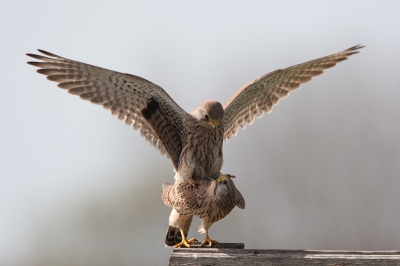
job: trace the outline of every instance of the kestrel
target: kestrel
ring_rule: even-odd
[[[217,101],[208,100],[201,103],[195,110],[190,113],[185,112],[161,87],[140,77],[122,73],[67,59],[51,53],[39,50],[45,56],[33,54],[26,54],[42,62],[27,62],[40,68],[37,72],[46,75],[48,79],[59,83],[58,87],[65,89],[72,94],[78,95],[83,99],[101,105],[127,124],[140,131],[147,141],[161,152],[170,158],[174,166],[176,184],[189,181],[193,177],[208,179],[219,175],[223,162],[222,143],[237,134],[239,126],[243,128],[254,121],[255,116],[261,117],[264,112],[269,113],[274,105],[282,98],[286,97],[291,91],[299,88],[301,84],[309,81],[315,76],[322,74],[323,70],[334,66],[339,62],[358,52],[362,46],[358,45],[338,53],[269,73],[245,85],[223,106]],[[175,235],[175,244],[179,244],[180,230],[170,226],[167,231],[166,244],[171,244],[168,237]],[[187,236],[192,218],[188,218],[183,227]]]
[[[195,241],[194,238],[187,240],[183,226],[188,219],[194,215],[202,219],[202,225],[198,231],[206,234],[205,239],[202,243],[204,245],[211,245],[218,242],[209,238],[208,230],[213,223],[223,218],[230,213],[232,209],[236,206],[244,210],[245,206],[245,202],[240,192],[236,188],[231,178],[235,176],[220,174],[215,180],[207,179],[194,179],[195,185],[188,182],[184,182],[173,185],[166,183],[163,184],[163,189],[162,198],[166,206],[174,207],[170,219],[170,226],[174,227],[178,227],[181,233],[182,239],[180,243],[174,246],[179,247],[183,245],[189,247],[191,242]]]

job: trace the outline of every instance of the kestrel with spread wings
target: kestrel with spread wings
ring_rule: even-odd
[[[222,143],[237,134],[239,126],[245,128],[247,124],[251,124],[256,116],[261,117],[264,112],[268,113],[279,100],[285,97],[292,91],[299,88],[301,84],[309,81],[315,76],[322,74],[325,69],[335,66],[339,62],[358,52],[362,46],[358,45],[337,53],[287,68],[274,71],[259,78],[245,85],[223,106],[218,101],[208,100],[201,103],[195,110],[190,113],[185,112],[161,87],[143,78],[134,75],[121,73],[72,60],[41,50],[38,51],[47,56],[32,54],[27,55],[41,61],[27,63],[40,68],[37,72],[46,75],[49,80],[57,82],[59,87],[83,99],[103,106],[119,119],[139,131],[151,145],[170,158],[174,166],[175,172],[175,184],[187,182],[193,178],[215,178],[219,175],[223,162]],[[176,242],[181,233],[176,227],[170,226],[167,233],[166,243],[173,243],[167,239],[175,235]],[[190,217],[183,225],[185,236],[189,230],[192,218]]]

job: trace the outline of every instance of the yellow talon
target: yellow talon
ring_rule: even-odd
[[[178,248],[179,248],[184,245],[185,246],[189,248],[190,247],[190,243],[194,242],[195,240],[196,242],[198,241],[194,238],[192,238],[188,240],[187,239],[185,236],[184,232],[182,228],[180,228],[181,235],[182,237],[182,241],[178,244],[173,247]]]
[[[219,243],[218,241],[210,239],[208,236],[206,236],[204,242],[203,240],[202,245],[208,245],[210,246],[214,243]]]
[[[194,238],[192,238],[188,240],[185,238],[183,238],[181,242],[173,247],[178,248],[179,248],[184,245],[185,246],[189,248],[190,247],[190,243],[195,242],[193,241],[198,241]]]
[[[188,182],[190,186],[195,187],[196,186],[195,181],[194,179],[189,179]]]

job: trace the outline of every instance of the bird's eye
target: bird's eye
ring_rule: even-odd
[[[209,116],[206,114],[204,115],[205,119],[209,120]]]
[[[228,181],[224,180],[223,179],[222,184],[227,184],[227,182]]]

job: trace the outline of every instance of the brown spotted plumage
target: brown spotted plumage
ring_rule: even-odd
[[[322,74],[324,69],[332,67],[337,63],[346,59],[351,55],[357,53],[362,46],[355,46],[341,52],[304,63],[287,68],[274,71],[259,78],[245,85],[223,106],[219,102],[210,100],[202,102],[196,109],[189,114],[182,109],[161,87],[143,78],[106,69],[72,60],[42,50],[38,51],[47,56],[32,54],[26,54],[40,61],[27,63],[40,68],[36,72],[46,75],[49,80],[57,82],[59,87],[83,99],[103,106],[119,119],[140,132],[150,144],[169,157],[173,163],[176,174],[175,179],[176,184],[187,182],[193,177],[206,179],[216,175],[220,172],[223,162],[222,143],[237,134],[239,126],[245,128],[247,124],[251,124],[256,116],[261,117],[264,112],[270,112],[275,104],[302,84],[309,81],[315,76]],[[171,245],[179,239],[180,232],[176,228],[168,227],[166,243]],[[186,235],[190,227],[191,218],[184,223],[184,231]],[[172,242],[167,239],[176,238]]]
[[[333,67],[339,62],[346,60],[350,56],[359,52],[358,50],[365,46],[357,45],[338,53],[327,56],[283,69],[279,69],[264,75],[257,79],[244,85],[240,90],[236,92],[224,106],[224,117],[222,123],[224,130],[224,140],[227,140],[236,135],[239,127],[245,128],[247,124],[252,124],[256,115],[261,118],[264,112],[268,113],[272,111],[272,107],[277,104],[279,100],[289,95],[290,92],[299,88],[301,84],[308,82],[315,76],[322,74],[325,69]]]
[[[166,205],[174,208],[170,218],[170,226],[179,228],[182,233],[185,233],[183,226],[186,220],[190,219],[193,215],[202,219],[202,225],[199,231],[207,234],[203,243],[209,245],[217,241],[209,239],[208,230],[212,224],[223,218],[230,213],[232,209],[236,206],[244,210],[245,206],[245,202],[241,194],[236,188],[232,180],[232,176],[221,174],[215,180],[211,179],[194,179],[196,186],[192,186],[188,181],[173,185],[166,183],[163,184],[163,188],[162,199]],[[174,243],[176,248],[182,245],[188,246],[192,241],[186,239],[186,234],[184,234],[179,244]]]

